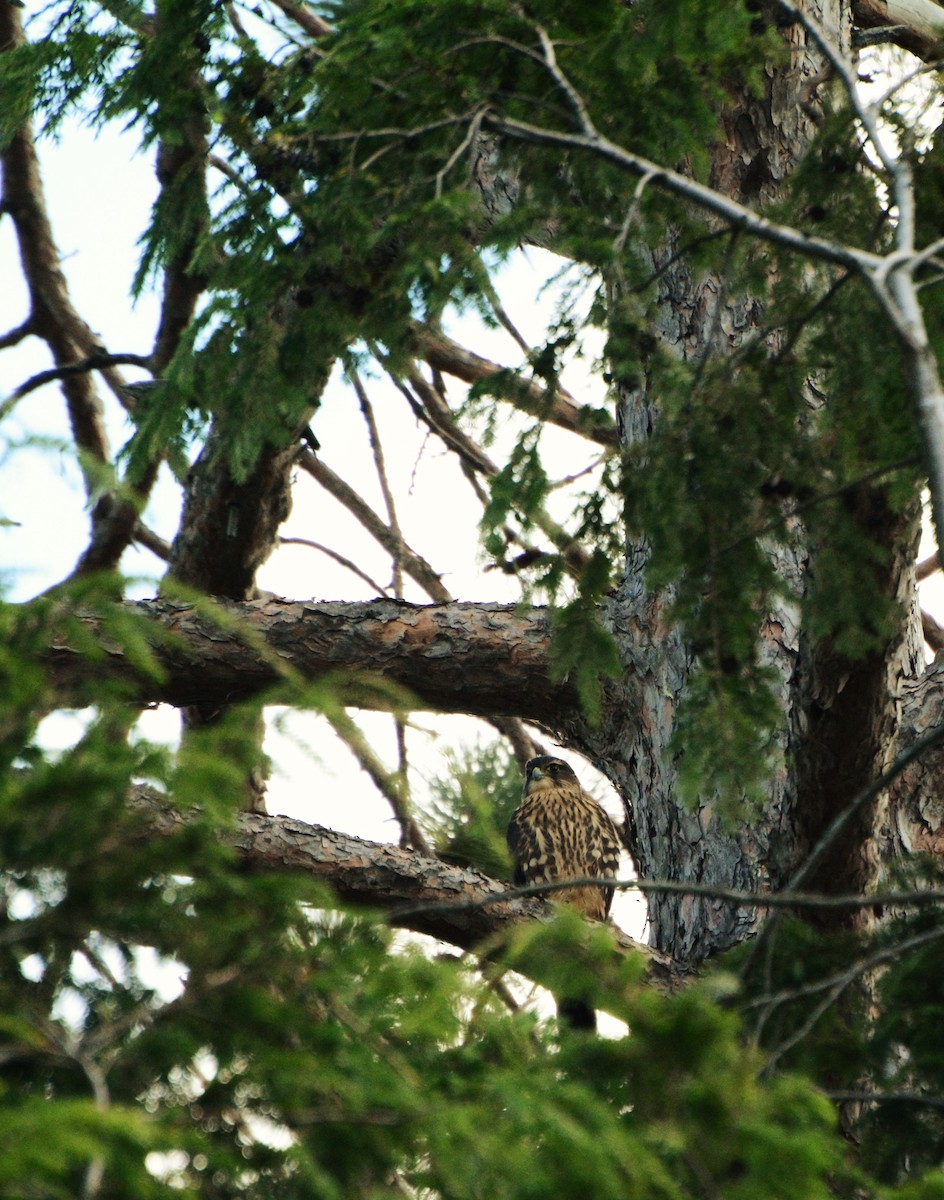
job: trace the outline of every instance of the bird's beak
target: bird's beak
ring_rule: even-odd
[[[534,780],[539,780],[544,777],[543,773],[540,767],[534,767],[530,774],[530,778]]]

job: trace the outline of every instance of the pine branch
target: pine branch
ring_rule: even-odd
[[[336,680],[338,700],[386,711],[404,705],[407,692],[412,706],[493,718],[511,715],[572,731],[583,723],[573,686],[554,678],[550,655],[550,631],[546,609],[497,604],[458,603],[422,605],[387,599],[359,602],[288,602],[271,599],[201,606],[163,599],[127,602],[125,611],[154,623],[153,652],[160,675],[157,679],[104,633],[108,621],[91,613],[80,616],[83,640],[98,644],[101,653],[89,656],[62,637],[43,656],[61,704],[78,703],[89,687],[100,689],[108,679],[123,682],[136,702],[165,702],[178,706],[233,703],[266,693],[295,694],[305,682],[330,676]]]
[[[392,925],[436,938],[467,951],[481,950],[483,943],[502,937],[524,920],[548,920],[554,910],[546,901],[507,894],[506,885],[470,868],[459,867],[389,844],[370,841],[290,818],[248,813],[239,815],[237,830],[226,838],[253,871],[310,875],[328,885],[342,904],[373,907],[386,912]],[[147,813],[150,836],[170,835],[185,825],[185,817],[167,806],[165,798],[153,789],[142,785],[135,788],[131,803]],[[652,982],[674,985],[687,974],[666,956],[618,932],[618,948],[623,952],[638,952],[646,956]]]

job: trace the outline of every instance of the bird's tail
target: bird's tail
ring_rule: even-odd
[[[594,1032],[597,1026],[595,1009],[584,1000],[563,998],[558,1001],[557,1008],[559,1019],[570,1029],[583,1031]]]

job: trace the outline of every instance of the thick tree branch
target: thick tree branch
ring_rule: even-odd
[[[226,837],[248,867],[258,872],[303,873],[327,884],[341,903],[374,907],[389,913],[392,924],[474,951],[508,933],[521,921],[550,919],[554,910],[548,901],[534,897],[501,899],[508,886],[473,869],[459,867],[389,844],[369,841],[291,818],[241,813],[236,831]],[[138,787],[132,803],[147,811],[150,828],[158,834],[170,835],[186,824],[183,815],[166,807],[162,797],[150,788]],[[645,954],[653,983],[678,984],[684,973],[671,959],[617,931],[620,950]]]
[[[92,615],[83,617],[84,634],[101,644],[104,658],[93,661],[63,639],[51,647],[45,658],[63,703],[75,698],[90,682],[99,688],[106,678],[127,682],[136,701],[166,701],[177,706],[226,703],[253,697],[280,684],[354,674],[361,684],[351,683],[344,701],[363,707],[387,707],[396,699],[363,685],[372,677],[406,690],[417,706],[484,716],[520,716],[560,730],[582,724],[576,695],[568,683],[555,681],[551,669],[549,620],[544,608],[521,609],[514,605],[461,603],[422,606],[388,598],[364,602],[293,602],[262,600],[220,607],[221,621],[191,605],[165,600],[129,602],[126,611],[155,622],[155,653],[163,677],[150,678],[122,648],[103,635],[104,620]]]
[[[25,121],[9,140],[0,157],[3,179],[2,208],[13,220],[22,268],[30,299],[30,315],[26,322],[34,333],[47,343],[57,367],[64,367],[102,352],[97,338],[72,306],[46,206],[32,127]],[[111,459],[100,399],[87,372],[63,380],[63,387],[76,446],[103,463]],[[25,43],[19,9],[11,3],[0,4],[0,54]],[[95,487],[90,479],[89,491]]]
[[[183,333],[192,320],[198,300],[207,283],[205,270],[195,263],[199,245],[210,223],[209,202],[206,178],[209,128],[204,82],[199,73],[178,62],[176,47],[168,45],[163,52],[172,55],[176,77],[172,105],[161,105],[157,115],[162,134],[157,151],[155,168],[161,191],[160,203],[174,219],[177,226],[175,239],[165,268],[161,312],[151,359],[153,372],[159,376],[172,359]],[[159,7],[153,35],[159,41],[165,37]],[[173,111],[165,116],[165,107]]]
[[[111,388],[123,399],[122,381],[98,337],[81,318],[72,304],[49,220],[31,123],[25,121],[9,140],[0,157],[3,178],[2,209],[11,215],[16,232],[23,274],[29,292],[30,312],[26,325],[47,344],[59,373],[75,444],[85,459],[105,465],[112,461],[102,403],[85,363],[96,360]],[[131,537],[138,515],[137,502],[108,495],[99,498],[92,511],[90,544],[79,559],[74,575],[115,568]],[[10,51],[25,42],[18,8],[9,2],[0,4],[0,52]],[[100,479],[94,470],[85,469],[85,487],[90,499],[99,495]],[[139,499],[143,501],[153,481],[153,474],[134,487]]]
[[[944,8],[930,0],[854,0],[852,5],[856,26],[861,29],[887,29],[889,34],[888,40],[906,49],[921,59],[927,61],[940,57],[942,40],[944,36]]]

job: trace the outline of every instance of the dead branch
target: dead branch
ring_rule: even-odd
[[[618,434],[615,424],[604,424],[598,412],[591,412],[580,405],[566,389],[558,387],[552,391],[532,377],[529,381],[522,379],[500,397],[525,412],[605,446],[618,445]],[[426,327],[416,327],[417,355],[431,366],[468,384],[480,382],[507,369],[465,348],[442,333]]]
[[[428,562],[404,544],[401,539],[347,483],[310,450],[304,450],[299,457],[299,465],[344,506],[393,557],[397,556],[405,573],[421,586],[432,599],[441,603],[447,603],[452,599],[439,576]]]

